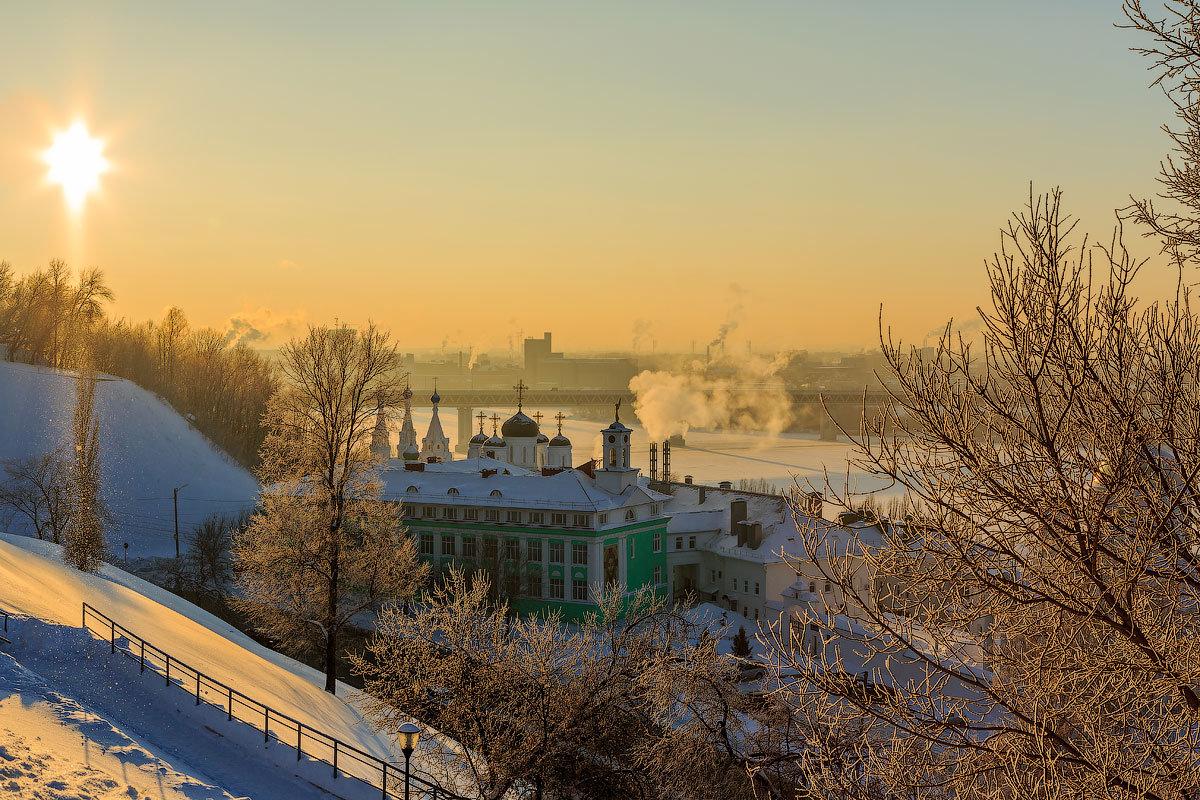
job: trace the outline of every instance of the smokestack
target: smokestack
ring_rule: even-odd
[[[671,481],[670,460],[670,443],[669,440],[662,442],[662,481],[667,482]]]
[[[657,443],[651,442],[650,445],[650,479],[652,483],[657,482],[658,478],[657,465],[657,460],[658,448]]]

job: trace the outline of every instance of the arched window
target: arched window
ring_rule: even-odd
[[[501,491],[499,490],[493,490],[489,493],[491,497],[496,497],[498,498],[503,496]]]
[[[409,493],[418,493],[418,489],[415,485],[411,485],[407,487],[406,492]]]
[[[610,450],[609,457],[609,465],[615,467],[617,464],[617,454],[615,448]]]
[[[451,487],[447,492],[448,495],[458,495],[460,491],[456,489],[458,488]]]

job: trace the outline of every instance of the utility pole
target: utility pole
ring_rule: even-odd
[[[175,569],[175,590],[177,594],[181,587],[181,575],[179,533],[178,506],[178,493],[182,488],[186,488],[189,484],[185,484],[181,486],[173,488],[174,514]]]

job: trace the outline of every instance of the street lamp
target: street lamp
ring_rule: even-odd
[[[404,795],[405,800],[409,800],[410,784],[410,759],[419,738],[420,728],[411,722],[407,722],[398,727],[401,740],[401,748],[405,758],[405,772]]]

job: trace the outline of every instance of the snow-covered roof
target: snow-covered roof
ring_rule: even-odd
[[[578,470],[568,469],[547,476],[492,459],[480,458],[426,465],[424,470],[384,470],[382,476],[385,499],[451,505],[508,507],[598,512],[620,508],[662,502],[670,498],[641,485],[632,486],[617,495],[599,487],[596,481]],[[498,470],[484,478],[483,471]]]

